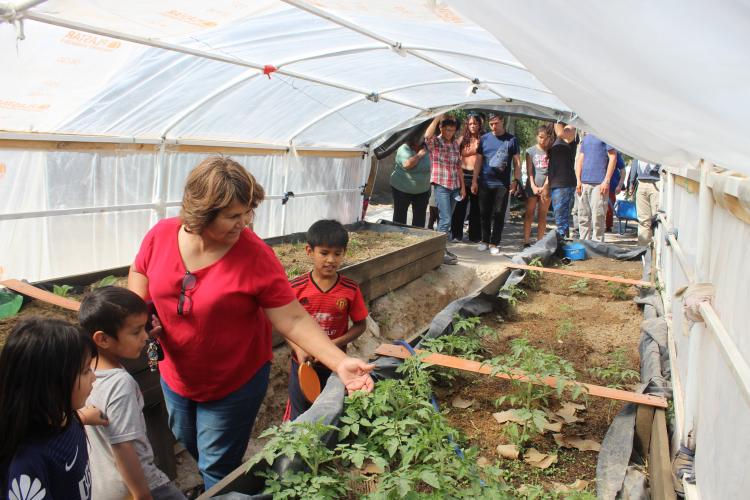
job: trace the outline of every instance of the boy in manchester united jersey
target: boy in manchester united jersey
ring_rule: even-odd
[[[334,343],[346,352],[346,345],[356,339],[364,332],[368,313],[363,297],[356,282],[338,273],[346,252],[348,241],[348,232],[337,220],[321,220],[314,223],[307,232],[307,242],[306,251],[313,264],[312,271],[296,278],[291,281],[291,286],[298,300],[307,311],[320,325]],[[285,419],[293,420],[311,406],[301,392],[297,375],[299,364],[314,360],[298,346],[290,342],[293,351],[289,384],[289,402]],[[312,363],[323,387],[331,373],[328,369],[317,363]],[[353,324],[349,328],[350,318]]]

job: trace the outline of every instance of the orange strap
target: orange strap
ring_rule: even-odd
[[[654,287],[654,283],[646,281],[623,278],[587,273],[535,266],[531,266],[512,263],[502,264],[509,268],[551,273],[562,275],[592,279],[607,281],[646,287]]]
[[[570,382],[582,386],[588,394],[601,397],[661,408],[667,408],[667,402],[665,398],[646,394],[642,394],[585,383]],[[477,361],[466,360],[461,358],[434,353],[430,354],[422,358],[425,363],[484,374],[491,374],[492,368]],[[518,371],[513,375],[499,373],[494,376],[502,379],[528,381],[540,385],[546,385],[553,388],[557,388],[557,379],[553,377],[547,377],[538,381],[529,379],[524,372]],[[376,349],[375,354],[405,359],[412,355],[403,347],[389,344],[382,344]],[[417,354],[430,352],[417,349]]]

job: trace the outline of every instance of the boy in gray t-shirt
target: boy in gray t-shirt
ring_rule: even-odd
[[[86,405],[94,405],[105,413],[109,421],[109,426],[88,426],[86,430],[90,446],[90,464],[92,476],[92,498],[99,500],[144,499],[170,500],[186,498],[155,465],[152,448],[147,438],[145,420],[142,412],[144,403],[142,394],[136,380],[120,365],[120,359],[135,359],[140,356],[148,338],[145,328],[148,316],[148,308],[144,301],[132,291],[118,287],[103,287],[94,290],[83,299],[79,312],[79,321],[97,345],[99,356],[95,372],[96,380]]]

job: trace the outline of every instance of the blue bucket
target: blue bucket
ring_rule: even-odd
[[[566,257],[572,261],[579,260],[585,260],[586,256],[585,248],[582,244],[578,243],[571,243],[564,245],[562,249],[564,257]]]

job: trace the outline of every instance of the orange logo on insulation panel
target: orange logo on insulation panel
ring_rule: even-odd
[[[0,162],[0,179],[1,179],[5,176],[7,169],[6,165],[4,163]]]
[[[197,26],[204,28],[211,28],[217,26],[216,22],[203,19],[197,17],[182,11],[176,10],[175,9],[160,13],[161,15],[189,24]]]
[[[17,110],[37,112],[43,111],[49,108],[50,104],[45,103],[41,104],[24,103],[16,101],[10,100],[0,100],[0,108],[4,109]]]
[[[121,47],[122,43],[121,41],[106,37],[94,35],[73,30],[69,30],[61,40],[61,42],[82,47],[103,51],[112,51]]]

